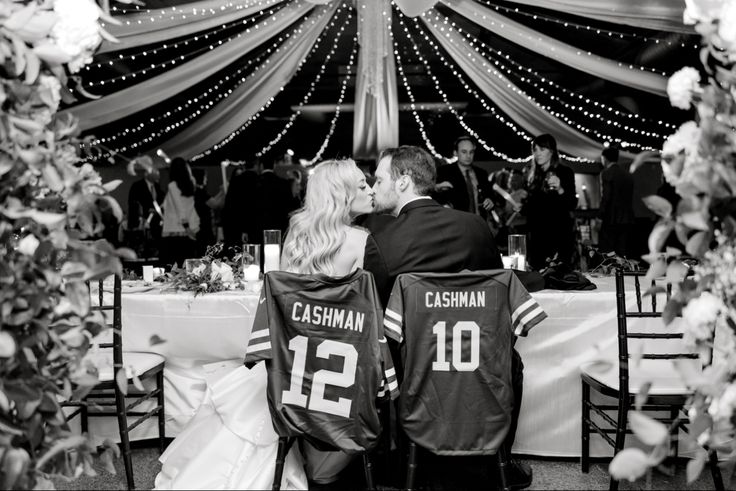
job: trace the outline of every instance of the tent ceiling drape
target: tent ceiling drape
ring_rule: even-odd
[[[244,0],[239,3],[228,0],[203,0],[165,8],[120,14],[121,26],[106,26],[121,42],[117,44],[105,43],[100,52],[112,65],[116,51],[149,49],[162,44],[253,21],[258,23],[214,44],[209,49],[161,73],[143,77],[100,98],[65,109],[80,118],[79,126],[85,132],[117,131],[115,123],[124,118],[147,119],[147,112],[208,80],[211,76],[228,71],[235,63],[272,41],[275,52],[215,102],[135,144],[125,141],[120,131],[103,141],[116,141],[103,157],[162,148],[172,154],[190,157],[201,156],[229,141],[285,91],[337,9],[358,7],[360,47],[354,101],[352,153],[358,157],[373,157],[380,149],[399,144],[399,98],[392,46],[391,8],[387,0]],[[548,97],[548,90],[530,97],[519,84],[529,79],[512,80],[500,72],[492,75],[488,69],[495,64],[462,35],[432,25],[427,16],[438,14],[432,0],[396,0],[395,15],[420,15],[424,26],[460,69],[478,87],[486,99],[529,134],[548,132],[557,135],[562,149],[572,155],[590,159],[597,157],[601,143],[581,132],[582,126],[564,119],[533,98]],[[497,36],[561,65],[622,86],[660,96],[665,95],[666,77],[599,54],[590,53],[489,8],[488,0],[443,0],[436,5],[453,12],[492,36]],[[653,0],[645,3],[628,0],[510,0],[519,5],[543,9],[633,28],[690,33],[681,21],[683,7],[680,0]],[[662,138],[658,133],[629,123],[615,126],[645,137]],[[373,17],[368,16],[367,6],[372,8]]]

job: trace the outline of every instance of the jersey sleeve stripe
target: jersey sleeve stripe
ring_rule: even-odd
[[[397,324],[393,322],[386,318],[384,318],[383,326],[387,328],[386,335],[400,342],[403,338],[401,327]]]
[[[516,324],[518,318],[523,314],[531,307],[538,305],[533,298],[529,298],[528,300],[516,308],[516,309],[512,314],[511,318],[512,324]]]
[[[538,304],[536,307],[521,318],[515,330],[515,335],[525,335],[530,329],[543,320],[548,316],[546,314]]]
[[[271,344],[270,340],[268,341],[263,343],[253,344],[248,346],[246,352],[246,354],[252,354],[261,351],[267,351],[271,350]]]
[[[269,329],[266,328],[261,330],[255,331],[252,332],[250,338],[251,340],[256,339],[263,337],[269,336]]]
[[[385,311],[385,315],[390,318],[396,322],[401,323],[402,321],[402,316],[397,313],[387,308]]]

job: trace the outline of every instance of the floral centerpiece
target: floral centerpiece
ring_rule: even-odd
[[[736,230],[736,0],[685,0],[684,23],[693,25],[703,38],[702,71],[692,67],[683,68],[671,77],[668,84],[668,94],[673,105],[683,109],[695,108],[695,120],[685,123],[665,143],[662,150],[664,176],[682,198],[675,208],[661,198],[649,197],[646,204],[661,217],[649,237],[649,253],[645,258],[650,264],[648,276],[657,277],[664,275],[678,287],[663,314],[665,324],[681,314],[685,325],[685,342],[698,351],[706,367],[703,372],[690,373],[680,363],[676,365],[686,383],[694,392],[689,404],[690,436],[703,447],[718,450],[719,456],[736,457]],[[638,412],[633,412],[631,420],[633,430],[644,441],[655,447],[649,455],[637,449],[625,449],[611,463],[610,471],[615,478],[634,480],[664,459],[669,442],[667,428]],[[687,467],[689,483],[697,477],[707,461],[706,451],[702,448]],[[663,252],[664,243],[673,231],[683,245],[683,251],[670,248]],[[688,269],[684,255],[699,261],[696,266]]]
[[[219,243],[208,247],[205,254],[201,259],[191,260],[191,264],[187,267],[175,267],[162,278],[169,283],[167,290],[178,290],[194,292],[195,296],[199,294],[216,292],[234,289],[243,289],[241,281],[236,281],[236,276],[241,279],[242,273],[240,264],[241,254],[236,254],[232,259],[222,256],[223,244]]]
[[[109,210],[120,220],[122,213],[116,201],[107,194],[116,184],[104,184],[91,165],[78,166],[76,119],[56,115],[61,100],[74,100],[66,80],[88,62],[105,34],[97,22],[107,15],[91,0],[4,1],[0,5],[0,489],[52,488],[48,475],[61,474],[72,477],[94,472],[90,464],[92,450],[85,437],[71,434],[57,400],[78,396],[97,382],[97,372],[83,361],[92,337],[102,329],[101,317],[91,315],[86,281],[121,271],[120,257],[130,257],[130,251],[115,249],[103,240],[95,240],[103,230],[103,210]]]

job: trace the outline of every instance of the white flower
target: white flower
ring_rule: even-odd
[[[718,35],[723,42],[723,48],[736,51],[736,1],[727,1],[722,6],[719,18]]]
[[[39,240],[32,234],[27,235],[18,243],[17,248],[18,252],[29,256],[33,255],[40,244]]]
[[[230,283],[234,281],[234,278],[232,270],[230,266],[226,264],[217,262],[213,262],[211,266],[211,274],[210,281],[215,281],[218,277],[224,283]]]
[[[682,125],[678,130],[665,141],[662,150],[662,155],[676,155],[683,151],[687,154],[692,154],[696,153],[701,134],[701,131],[696,122],[692,121],[688,121]]]
[[[685,0],[686,6],[683,15],[683,20],[685,24],[694,24],[698,22],[711,23],[718,17],[723,0]]]
[[[730,419],[736,406],[736,385],[730,384],[719,397],[714,397],[708,409],[708,413],[716,420],[721,419]]]
[[[54,26],[51,32],[51,37],[59,48],[73,58],[68,64],[69,70],[75,74],[83,66],[91,62],[93,53],[100,43],[102,39],[100,35],[98,22],[99,14],[99,7],[93,2],[89,0],[56,0],[54,4],[54,11],[59,16],[59,20]]]
[[[709,292],[703,292],[699,297],[692,300],[683,308],[682,316],[687,325],[687,330],[685,334],[688,341],[707,340],[712,338],[715,327],[715,323],[720,313],[725,307],[721,299]]]
[[[41,74],[39,78],[39,96],[44,103],[48,106],[51,111],[56,112],[57,109],[61,100],[61,84],[57,78],[49,75]]]
[[[692,99],[692,94],[699,89],[700,75],[696,69],[691,67],[684,67],[673,74],[669,79],[667,85],[667,92],[672,105],[681,109],[689,109]]]

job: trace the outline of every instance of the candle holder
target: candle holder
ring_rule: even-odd
[[[243,280],[247,282],[250,281],[257,281],[260,279],[261,267],[261,248],[260,244],[249,244],[243,244],[242,257]]]
[[[270,271],[280,269],[281,236],[281,230],[264,230],[263,235],[263,239],[264,246],[263,251],[264,259],[263,270],[264,274]]]
[[[508,236],[508,253],[511,258],[513,258],[512,267],[514,269],[525,271],[526,269],[527,245],[526,240],[526,236],[522,234],[512,234]]]

